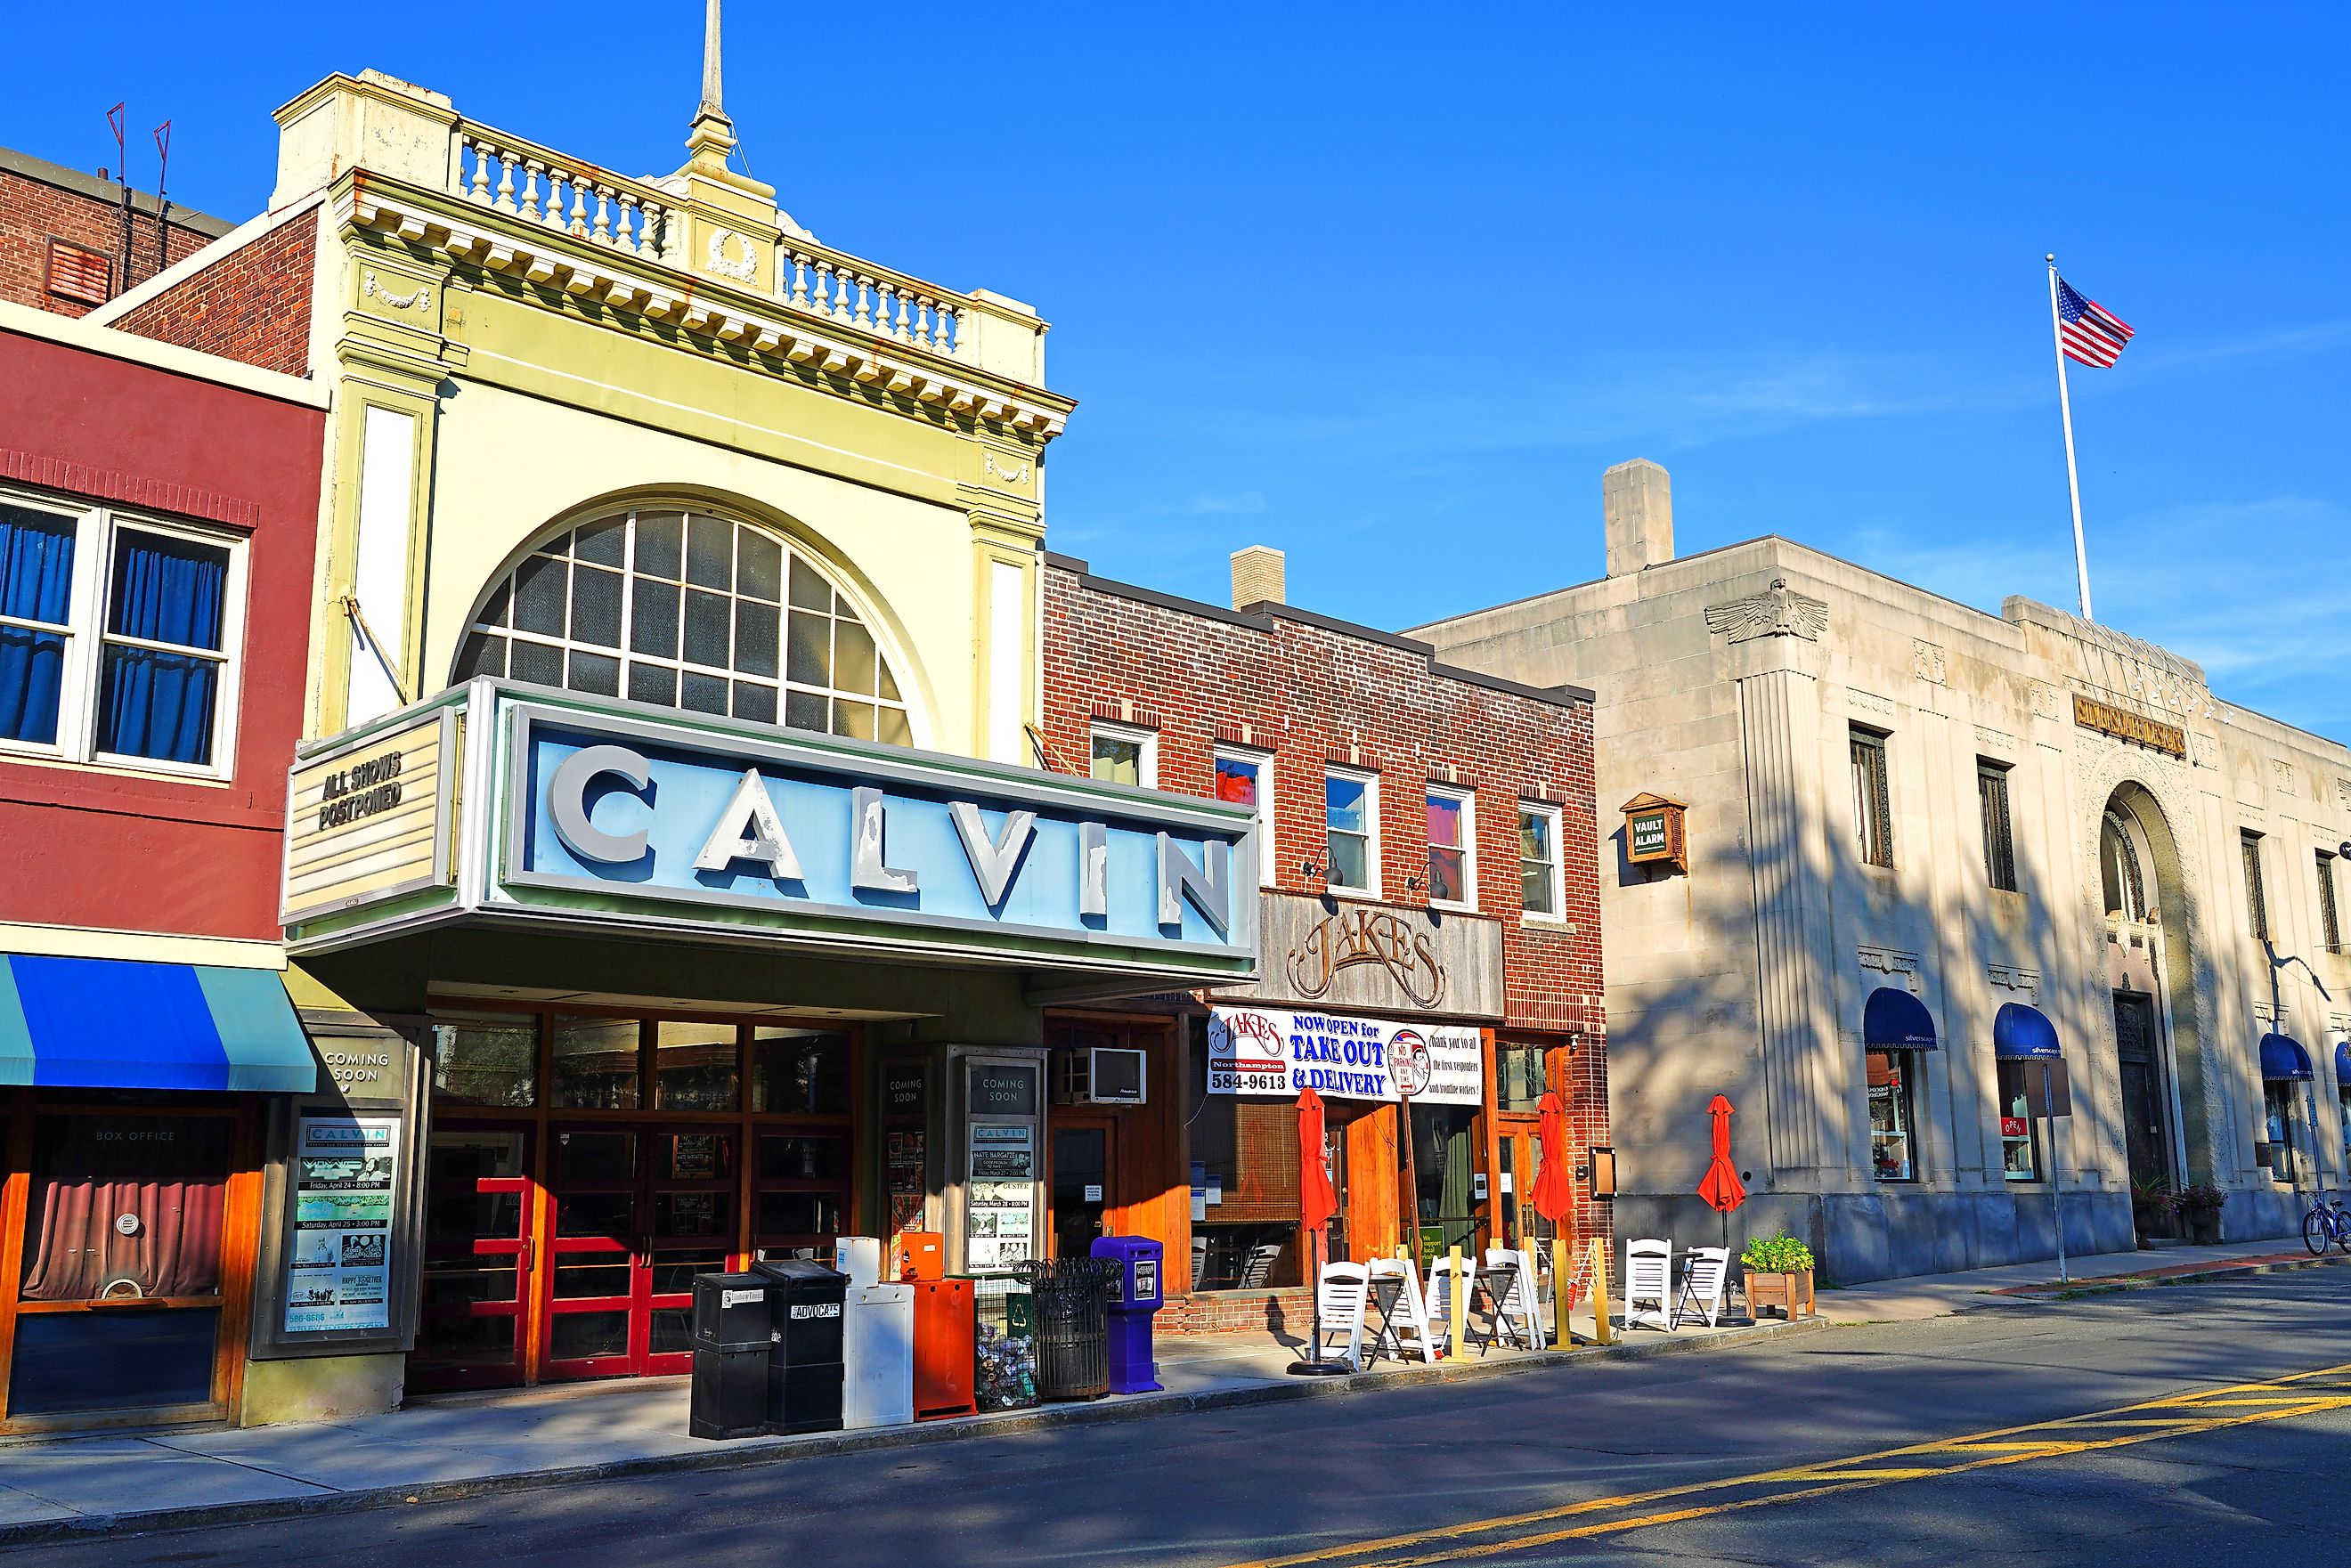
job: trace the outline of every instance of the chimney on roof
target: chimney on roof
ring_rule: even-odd
[[[1603,476],[1606,575],[1611,578],[1630,574],[1674,559],[1670,476],[1661,465],[1646,459],[1636,459],[1608,467]]]
[[[1285,557],[1281,550],[1260,545],[1252,545],[1231,555],[1231,587],[1232,607],[1237,610],[1259,601],[1285,602]]]

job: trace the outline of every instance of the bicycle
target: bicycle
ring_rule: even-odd
[[[2314,1256],[2324,1255],[2329,1241],[2345,1252],[2351,1253],[2351,1212],[2345,1209],[2340,1201],[2331,1199],[2322,1191],[2315,1196],[2302,1222],[2302,1235],[2306,1248]]]

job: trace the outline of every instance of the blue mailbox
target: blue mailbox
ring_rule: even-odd
[[[1153,1317],[1163,1305],[1163,1246],[1158,1240],[1139,1237],[1102,1237],[1092,1242],[1091,1256],[1118,1263],[1118,1273],[1111,1282],[1107,1318],[1107,1356],[1110,1389],[1113,1393],[1127,1394],[1159,1391],[1153,1354]]]

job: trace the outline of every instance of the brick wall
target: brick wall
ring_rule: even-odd
[[[1305,1286],[1286,1289],[1205,1292],[1169,1297],[1154,1321],[1154,1334],[1172,1336],[1276,1331],[1294,1335],[1301,1342],[1311,1335],[1312,1318],[1311,1291]]]
[[[1318,896],[1324,887],[1301,874],[1301,862],[1325,856],[1322,775],[1331,763],[1376,773],[1382,898],[1395,904],[1426,901],[1405,880],[1427,875],[1426,789],[1434,781],[1473,795],[1479,910],[1502,925],[1507,1033],[1556,1047],[1575,1035],[1554,1082],[1570,1113],[1570,1149],[1610,1143],[1599,919],[1599,862],[1590,701],[1531,693],[1435,665],[1426,645],[1283,608],[1260,606],[1246,616],[1094,579],[1081,562],[1049,557],[1044,581],[1042,735],[1052,767],[1086,769],[1093,721],[1110,719],[1155,732],[1157,787],[1203,797],[1213,790],[1215,747],[1241,744],[1272,754],[1277,888]],[[1565,900],[1560,923],[1525,920],[1521,906],[1516,807],[1524,799],[1560,807]],[[1582,1198],[1574,1233],[1607,1238],[1607,1207]]]
[[[52,238],[105,257],[103,276],[109,297],[126,291],[119,277],[122,232],[120,202],[59,185],[0,166],[0,299],[79,318],[97,304],[51,291],[50,252]],[[151,200],[134,207],[131,286],[134,286],[212,242],[212,229],[157,220]]]
[[[308,372],[317,230],[315,217],[307,213],[258,237],[126,313],[115,325],[126,331],[294,375]]]

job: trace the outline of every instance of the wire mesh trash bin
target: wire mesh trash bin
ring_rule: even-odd
[[[1066,1258],[1023,1262],[1019,1267],[1033,1299],[1037,1323],[1035,1348],[1037,1394],[1045,1400],[1097,1399],[1109,1394],[1107,1305],[1112,1284],[1121,1267],[1108,1259]]]
[[[726,1439],[760,1435],[766,1430],[768,1367],[771,1329],[768,1279],[758,1274],[715,1272],[694,1276],[690,1336],[693,1355],[689,1413],[689,1434],[702,1439]]]

